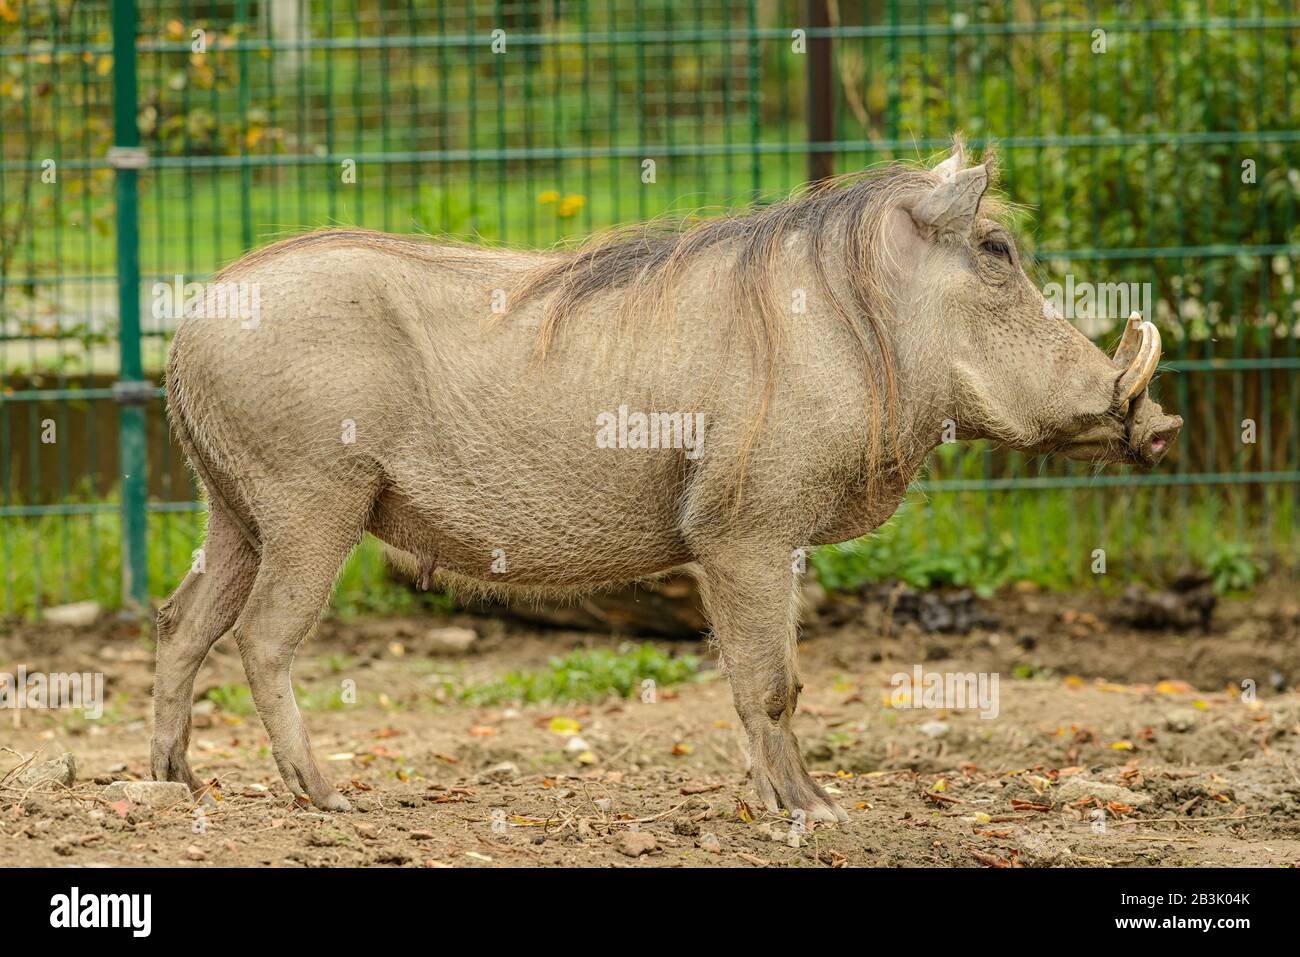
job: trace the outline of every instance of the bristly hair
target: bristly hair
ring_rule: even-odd
[[[591,298],[610,290],[625,289],[623,308],[665,317],[671,310],[673,284],[683,270],[709,251],[723,247],[733,254],[731,322],[741,324],[767,373],[757,415],[742,450],[740,488],[744,459],[757,435],[770,400],[785,314],[774,281],[785,255],[806,255],[822,294],[852,337],[862,357],[869,438],[866,467],[869,482],[883,475],[885,433],[890,432],[894,465],[903,458],[896,430],[898,401],[894,359],[886,326],[892,318],[890,298],[884,287],[883,250],[886,216],[895,208],[906,207],[936,185],[935,176],[924,167],[899,162],[822,181],[773,205],[689,224],[665,220],[619,229],[564,258],[549,261],[529,271],[508,299],[511,309],[533,298],[549,295],[536,344],[538,359],[546,356],[566,318]],[[787,241],[797,234],[803,235],[802,251],[786,251]]]

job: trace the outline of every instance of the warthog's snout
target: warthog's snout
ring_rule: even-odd
[[[1114,365],[1123,370],[1116,384],[1116,404],[1125,421],[1125,446],[1131,461],[1147,467],[1157,464],[1176,438],[1182,425],[1182,417],[1165,414],[1157,402],[1150,398],[1147,389],[1160,359],[1162,348],[1160,335],[1154,323],[1142,320],[1140,314],[1134,313],[1127,322],[1123,336],[1114,356]]]
[[[1162,459],[1176,438],[1184,421],[1179,416],[1166,414],[1147,391],[1161,356],[1162,345],[1158,329],[1135,313],[1129,318],[1121,341],[1111,361],[1114,369],[1115,383],[1111,408],[1105,415],[1068,439],[1063,448],[1065,454],[1072,458],[1094,461],[1113,461],[1152,467]]]
[[[1127,437],[1126,444],[1135,463],[1151,468],[1160,461],[1177,437],[1183,423],[1181,416],[1165,414],[1159,404],[1144,393],[1134,402],[1126,424]]]

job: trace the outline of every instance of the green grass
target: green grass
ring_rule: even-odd
[[[1297,517],[1293,489],[1280,486],[1264,490],[1265,503],[1236,505],[1242,490],[1161,488],[1054,490],[1039,491],[911,493],[897,514],[875,534],[854,541],[816,549],[810,559],[821,583],[830,589],[851,591],[870,583],[896,579],[921,589],[939,586],[969,587],[985,597],[1011,582],[1026,581],[1048,589],[1099,588],[1112,591],[1134,581],[1155,585],[1185,571],[1208,574],[1222,593],[1247,591],[1267,573],[1294,574],[1297,569],[1293,544]],[[1096,572],[1098,549],[1105,552],[1105,572]]]
[[[211,688],[204,697],[213,703],[217,709],[228,714],[242,716],[248,716],[254,713],[255,709],[250,689],[247,685],[235,683],[228,683]]]
[[[476,705],[588,702],[599,701],[611,695],[625,698],[643,694],[647,689],[646,681],[653,682],[655,689],[694,680],[699,676],[700,660],[694,655],[669,656],[650,643],[623,643],[616,652],[601,648],[576,649],[563,657],[553,657],[545,670],[512,671],[495,680],[465,687],[459,695],[463,702]]]
[[[43,607],[91,599],[110,609],[121,606],[120,518],[116,510],[86,515],[48,515],[32,518],[0,518],[0,616],[34,618]],[[441,592],[416,592],[389,576],[380,542],[367,536],[344,565],[335,587],[329,613],[346,621],[369,615],[437,614],[455,607],[450,597]],[[150,593],[160,602],[178,585],[190,568],[194,551],[202,545],[205,516],[201,513],[152,513],[148,516]]]

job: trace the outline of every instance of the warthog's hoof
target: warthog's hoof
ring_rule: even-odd
[[[811,777],[803,765],[794,736],[786,727],[779,725],[765,730],[751,744],[752,765],[751,770],[758,796],[768,811],[776,813],[783,807],[795,818],[803,816],[805,822],[846,823],[849,817]]]
[[[324,801],[314,801],[318,808],[325,811],[346,812],[351,810],[350,802],[341,794],[335,790],[324,797]]]

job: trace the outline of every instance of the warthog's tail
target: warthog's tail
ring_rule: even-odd
[[[193,432],[182,398],[174,370],[169,367],[165,379],[168,411],[172,427],[188,459],[208,493],[210,505],[214,504],[221,509],[255,550],[261,552],[260,540],[243,513],[226,496],[211,467],[193,436]]]

